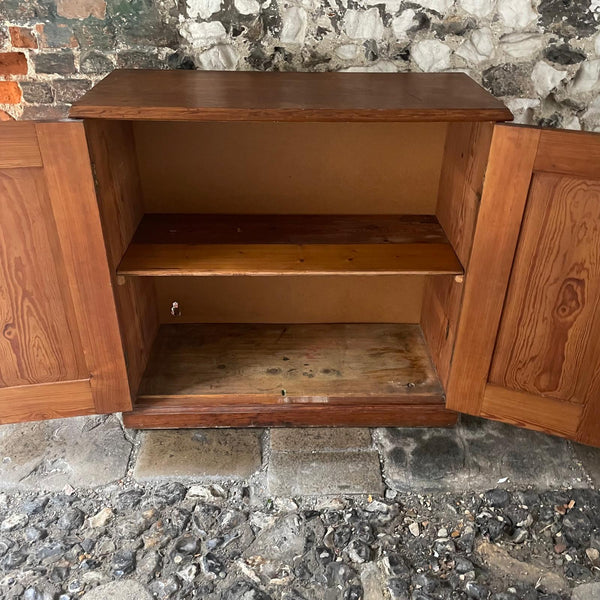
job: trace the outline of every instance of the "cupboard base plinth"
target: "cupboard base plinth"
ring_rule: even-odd
[[[443,401],[411,404],[375,403],[370,399],[354,399],[352,404],[306,404],[240,405],[206,404],[197,399],[166,398],[162,399],[139,399],[133,411],[122,415],[125,427],[137,429],[202,428],[215,427],[401,427],[445,427],[455,425],[458,414],[445,409]]]

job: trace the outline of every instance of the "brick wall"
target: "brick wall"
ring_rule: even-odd
[[[53,119],[65,117],[70,104],[113,68],[199,68],[203,69],[424,71],[463,70],[508,104],[520,122],[600,131],[600,0],[244,0],[0,0],[0,119]]]

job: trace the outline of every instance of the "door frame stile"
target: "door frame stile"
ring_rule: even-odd
[[[540,138],[540,130],[510,125],[495,125],[471,254],[467,274],[465,278],[462,308],[446,393],[446,405],[448,409],[472,414],[480,413],[511,270],[516,248]]]
[[[64,257],[71,294],[76,301],[75,314],[90,375],[90,383],[96,413],[109,413],[132,409],[131,398],[113,288],[111,280],[84,128],[83,122],[36,123],[36,130],[52,209]],[[73,226],[72,209],[77,206],[77,227]]]

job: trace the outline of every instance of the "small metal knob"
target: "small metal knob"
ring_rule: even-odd
[[[181,316],[181,311],[178,302],[174,301],[171,306],[170,311],[170,312],[173,317],[177,317]]]

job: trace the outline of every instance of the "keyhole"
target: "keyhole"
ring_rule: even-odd
[[[173,317],[177,317],[181,316],[181,311],[178,302],[174,301],[171,307],[170,312]]]

